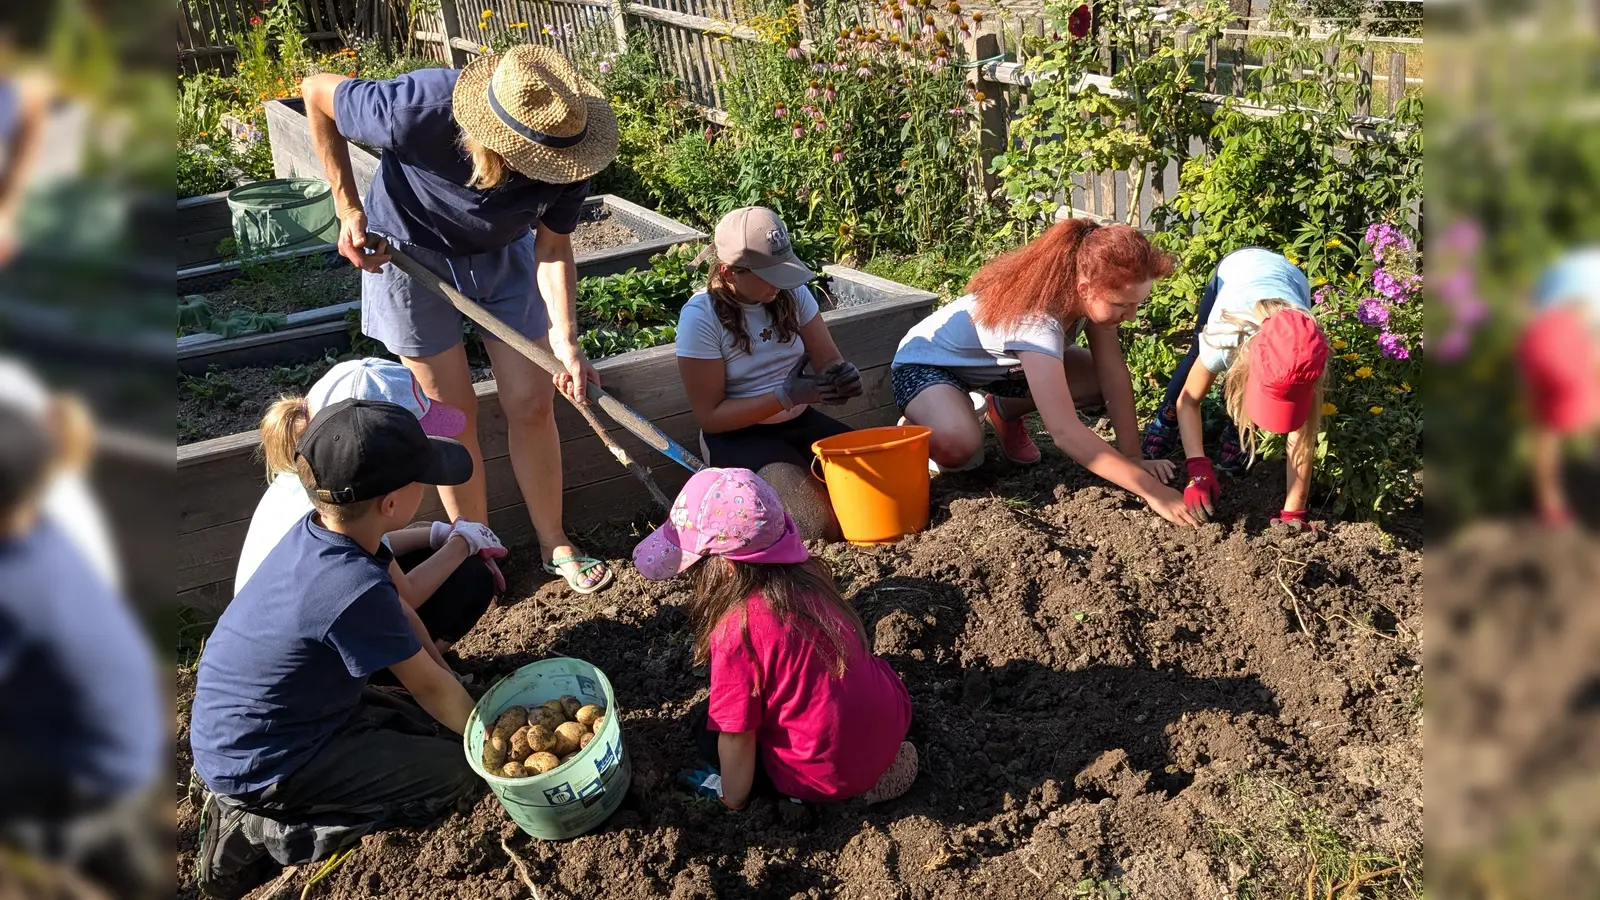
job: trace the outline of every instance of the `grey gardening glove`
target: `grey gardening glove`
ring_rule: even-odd
[[[863,392],[862,376],[858,368],[848,361],[840,360],[827,367],[822,374],[822,400],[827,405],[840,405],[851,399],[861,396]]]
[[[816,375],[805,375],[804,371],[811,361],[809,355],[803,355],[789,373],[784,383],[774,392],[786,411],[802,405],[814,405],[823,402],[823,383]]]

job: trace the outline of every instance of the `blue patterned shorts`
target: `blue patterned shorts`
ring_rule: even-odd
[[[978,391],[1002,398],[1021,398],[1031,396],[1025,375],[1020,371],[1009,374],[1001,378],[979,382],[970,381],[962,377],[954,370],[936,366],[917,364],[892,366],[891,377],[896,404],[903,413],[911,401],[924,390],[936,384],[948,384],[964,392]]]

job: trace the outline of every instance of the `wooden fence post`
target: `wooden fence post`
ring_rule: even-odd
[[[454,41],[463,36],[458,13],[457,0],[440,0],[440,15],[444,38],[445,59],[452,68],[461,68],[470,61],[466,52],[455,46]]]
[[[1370,49],[1365,49],[1360,56],[1357,87],[1353,113],[1357,117],[1369,117],[1372,113],[1372,107],[1374,52]]]
[[[627,53],[628,32],[627,19],[623,6],[624,0],[608,0],[606,8],[610,17],[616,43],[617,53]]]
[[[1004,86],[987,78],[984,65],[972,70],[969,81],[977,95],[980,92],[984,99],[979,108],[978,119],[979,135],[978,154],[979,180],[982,185],[985,200],[992,198],[999,185],[999,179],[989,171],[993,158],[1004,150],[1007,130],[1004,106]],[[975,35],[965,41],[967,55],[972,62],[999,55],[999,39],[993,32]]]

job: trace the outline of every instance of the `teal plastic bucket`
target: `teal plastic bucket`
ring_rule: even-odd
[[[626,753],[614,692],[605,674],[595,666],[575,658],[557,657],[526,665],[493,686],[475,706],[463,737],[464,752],[472,769],[484,778],[513,821],[532,837],[549,840],[574,838],[598,826],[620,806],[631,783],[631,764]],[[515,705],[535,707],[565,695],[576,696],[586,704],[600,704],[606,708],[604,723],[594,738],[567,763],[542,775],[513,779],[485,771],[482,765],[485,723],[493,723],[504,710]]]
[[[227,196],[239,257],[246,257],[337,242],[339,226],[330,185],[319,179],[291,178],[256,182],[232,189]]]

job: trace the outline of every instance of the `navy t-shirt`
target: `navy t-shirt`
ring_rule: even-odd
[[[169,761],[170,743],[159,667],[140,624],[121,596],[111,588],[62,530],[45,519],[22,537],[0,539],[0,813],[29,794],[60,790],[88,798],[112,800],[148,784]]]
[[[394,239],[455,257],[499,250],[528,232],[537,221],[558,234],[570,234],[578,224],[589,181],[565,185],[546,184],[513,172],[504,184],[488,191],[466,187],[472,172],[470,157],[460,148],[461,130],[453,118],[452,96],[460,70],[421,69],[387,81],[352,79],[339,83],[334,94],[335,121],[342,135],[382,150],[378,172],[364,201],[370,229]]]
[[[235,796],[264,788],[295,772],[350,718],[370,675],[413,656],[422,648],[387,570],[392,556],[385,545],[375,557],[351,539],[320,526],[311,512],[288,531],[229,605],[206,643],[199,666],[190,727],[195,769],[215,792]]]

